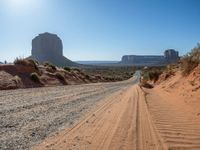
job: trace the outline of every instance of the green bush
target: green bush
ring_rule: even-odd
[[[72,70],[79,72],[80,72],[82,71],[78,68],[72,68]]]
[[[71,70],[71,68],[69,67],[64,67],[63,69],[66,71],[70,72]]]
[[[32,81],[37,82],[35,83],[40,83],[40,78],[38,74],[34,72],[35,73],[31,73],[30,77]]]

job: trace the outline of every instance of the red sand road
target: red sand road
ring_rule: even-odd
[[[145,102],[145,98],[143,93],[139,86],[135,85],[130,87],[125,90],[122,90],[108,97],[106,101],[102,105],[89,115],[83,120],[70,129],[68,129],[53,137],[46,140],[42,144],[34,148],[39,150],[50,149],[86,149],[97,150],[95,149],[104,150],[115,150],[120,149],[133,150],[131,149],[139,150],[137,149],[159,150],[166,149],[156,130],[152,122],[152,120],[148,112],[147,106]]]

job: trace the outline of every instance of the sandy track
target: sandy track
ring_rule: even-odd
[[[167,149],[166,145],[163,142],[154,124],[151,116],[149,113],[149,112],[144,94],[144,93],[138,86],[137,91],[138,95],[139,95],[137,99],[138,99],[138,109],[137,114],[138,112],[137,121],[137,129],[138,133],[137,136],[138,142],[137,149],[140,150],[162,150]]]
[[[81,118],[92,109],[93,109],[103,101],[105,97],[122,89],[137,82],[134,78],[129,80],[121,82],[110,83],[87,84],[72,86],[64,86],[43,88],[23,89],[7,91],[0,91],[0,149],[28,149],[44,140],[47,137],[61,130],[72,126]]]
[[[71,129],[66,130],[62,132],[58,135],[47,140],[34,149],[40,150],[47,149],[66,149],[83,149],[106,150],[135,150],[140,150],[138,149],[147,150],[161,150],[165,148],[152,123],[151,117],[149,115],[145,101],[143,93],[138,86],[132,86],[128,88],[112,95],[106,98],[106,101],[95,111],[86,118]]]

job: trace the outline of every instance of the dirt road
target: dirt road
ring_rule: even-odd
[[[40,88],[24,89],[4,91],[0,91],[0,149],[10,149],[8,150],[17,149],[28,149],[44,140],[47,137],[58,132],[63,129],[68,128],[72,126],[80,119],[86,114],[99,105],[104,101],[106,97],[120,90],[130,86],[138,82],[138,77],[133,77],[132,79],[125,81],[121,82],[109,83],[87,84],[78,85],[70,86],[64,86],[52,87]]]
[[[105,83],[71,86],[31,89],[24,90],[4,91],[0,91],[0,149],[15,149],[54,150],[163,150],[167,149],[174,150],[191,149],[200,150],[200,120],[198,115],[193,116],[187,109],[187,107],[174,102],[175,100],[171,100],[170,96],[165,93],[159,93],[159,91],[149,90],[144,91],[137,85],[139,78],[139,72],[131,79],[126,81],[113,83]]]
[[[38,150],[52,149],[59,150],[111,150],[187,150],[200,150],[200,120],[198,115],[194,115],[189,112],[187,106],[184,106],[179,103],[175,102],[178,99],[172,99],[169,94],[152,90],[145,90],[145,92],[137,85],[131,85],[107,97],[97,109],[93,111],[84,119],[71,128],[69,128],[61,132],[57,135],[46,140],[41,144],[33,149]]]
[[[106,101],[98,109],[93,112],[87,117],[72,128],[64,131],[59,134],[58,135],[47,140],[34,149],[40,150],[49,149],[62,149],[66,150],[75,149],[100,150],[139,150],[137,149],[146,150],[159,150],[166,149],[152,123],[151,117],[149,115],[145,101],[143,93],[139,87],[135,85],[122,90],[106,98]]]

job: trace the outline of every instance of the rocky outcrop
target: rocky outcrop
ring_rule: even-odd
[[[58,66],[75,66],[79,65],[71,61],[65,57],[63,55],[63,46],[62,41],[56,34],[46,33],[48,32],[41,34],[40,34],[32,40],[32,52],[31,50],[32,55],[31,58],[35,59],[40,63],[42,63],[46,61],[50,62]]]

